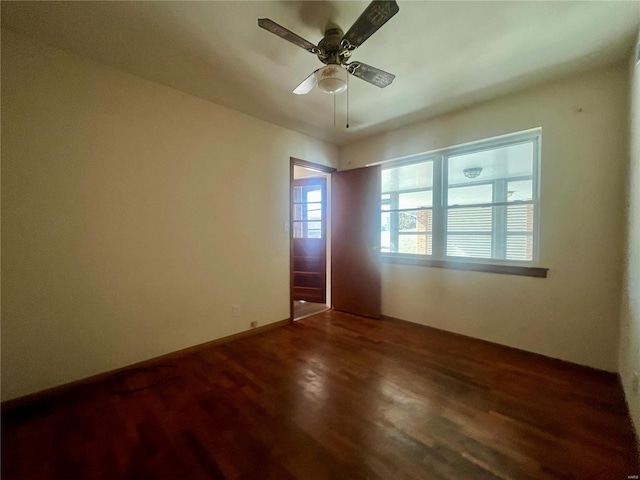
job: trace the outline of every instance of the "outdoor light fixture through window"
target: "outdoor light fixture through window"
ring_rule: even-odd
[[[471,168],[467,168],[463,170],[463,173],[466,178],[473,179],[479,176],[481,173],[483,169],[482,167],[475,167]]]

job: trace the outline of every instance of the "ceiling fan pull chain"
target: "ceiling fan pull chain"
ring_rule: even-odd
[[[347,106],[346,125],[347,130],[349,127],[349,76],[347,76],[347,103],[346,108]]]
[[[333,94],[333,111],[334,109],[333,116],[333,125],[335,128],[336,124],[336,94]]]

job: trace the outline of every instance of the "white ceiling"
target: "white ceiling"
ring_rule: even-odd
[[[315,89],[308,95],[298,96],[290,92],[310,73],[322,65],[315,56],[256,26],[258,18],[267,17],[315,44],[321,39],[326,26],[333,22],[346,31],[369,2],[244,1],[196,2],[2,2],[2,26],[142,77],[338,145],[571,73],[628,60],[640,22],[640,2],[424,2],[399,0],[400,12],[355,52],[352,58],[395,74],[396,80],[383,90],[351,76],[349,92],[350,129],[345,128],[346,94],[337,95],[335,128],[333,98]]]

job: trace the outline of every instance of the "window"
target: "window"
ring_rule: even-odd
[[[382,170],[382,217],[381,221],[382,229],[381,245],[384,252],[432,255],[432,239],[433,233],[431,229],[433,213],[433,161],[423,161],[416,163]]]
[[[412,157],[383,167],[382,176],[381,246],[386,258],[427,259],[504,265],[530,265],[536,262],[538,201],[538,175],[540,130],[499,138]]]
[[[325,186],[325,179],[313,178],[311,179],[295,180],[293,191],[293,238],[323,238],[323,198]]]

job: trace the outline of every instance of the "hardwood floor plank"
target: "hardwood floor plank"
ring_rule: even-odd
[[[282,327],[197,350],[163,364],[116,375],[92,385],[81,385],[35,404],[4,412],[2,426],[2,479],[56,479],[366,479],[493,480],[616,479],[638,474],[638,459],[634,435],[619,384],[615,375],[401,321],[369,319],[328,311]]]

